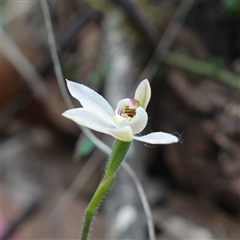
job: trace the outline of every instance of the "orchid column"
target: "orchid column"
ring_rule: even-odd
[[[148,120],[148,116],[146,110],[148,104],[151,96],[151,89],[148,80],[146,79],[141,82],[137,88],[133,99],[126,98],[118,102],[116,110],[114,111],[108,102],[96,92],[86,86],[69,81],[66,82],[71,95],[77,99],[83,107],[81,108],[70,109],[63,113],[63,116],[73,120],[78,124],[103,133],[113,136],[116,140],[106,167],[105,174],[89,204],[86,210],[81,238],[83,240],[87,240],[92,219],[101,201],[106,193],[112,185],[116,177],[116,173],[128,150],[131,142],[133,139],[151,144],[169,144],[178,142],[179,140],[176,136],[162,132],[155,132],[142,136],[136,135],[142,132],[146,125]]]

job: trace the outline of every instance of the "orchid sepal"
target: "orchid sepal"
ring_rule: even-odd
[[[151,88],[148,80],[146,79],[142,81],[138,86],[135,92],[134,99],[138,100],[143,108],[146,109],[151,97]]]

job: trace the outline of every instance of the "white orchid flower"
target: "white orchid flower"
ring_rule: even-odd
[[[148,134],[144,136],[137,136],[145,127],[148,120],[148,116],[146,110],[148,104],[151,96],[151,89],[147,78],[140,83],[135,92],[134,100],[127,98],[118,102],[115,112],[110,105],[103,97],[93,90],[83,85],[67,80],[67,86],[72,96],[78,100],[81,104],[83,108],[76,108],[65,111],[62,115],[72,120],[78,124],[99,132],[101,132],[110,135],[119,140],[126,142],[132,141],[133,139],[151,144],[169,144],[178,142],[179,140],[176,136],[163,132],[156,132]]]

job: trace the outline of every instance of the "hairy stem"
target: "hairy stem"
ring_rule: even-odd
[[[113,175],[113,176],[104,181],[104,180],[101,181],[97,189],[88,206],[85,212],[85,215],[83,228],[81,236],[81,240],[87,240],[89,232],[93,217],[95,213],[103,198],[106,193],[110,188],[114,182],[116,175]]]
[[[118,140],[117,139],[113,147],[112,152],[108,161],[103,179],[105,180],[112,176],[116,172],[124,158],[130,146],[131,142],[125,142]]]
[[[126,154],[130,146],[131,142],[123,142],[117,139],[113,147],[112,152],[109,158],[106,168],[104,176],[98,187],[91,200],[85,212],[85,214],[83,228],[81,235],[81,240],[87,240],[91,224],[95,213],[103,198],[114,182],[114,181],[116,177],[116,173]]]

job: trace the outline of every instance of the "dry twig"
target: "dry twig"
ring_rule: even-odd
[[[187,16],[187,15],[191,8],[194,3],[195,0],[193,0],[188,2],[184,1],[181,1],[165,31],[156,48],[151,58],[139,77],[138,80],[135,85],[131,92],[132,95],[134,93],[133,92],[136,87],[144,78],[148,78],[149,81],[151,81],[156,73],[160,65],[164,60],[167,55],[172,44],[177,35],[179,30]]]
[[[194,59],[186,55],[177,53],[168,53],[164,62],[169,65],[181,68],[182,69],[189,71],[196,74],[205,76],[212,77],[240,91],[240,76],[236,74],[232,73],[227,70],[219,68],[217,68],[211,64],[210,63],[206,63],[199,60]]]
[[[5,56],[13,65],[18,71],[26,82],[36,98],[37,98],[41,101],[47,101],[49,94],[47,86],[45,85],[43,80],[36,71],[34,67],[30,62],[25,56],[16,44],[3,28],[2,29],[1,33],[2,45],[2,51]]]

